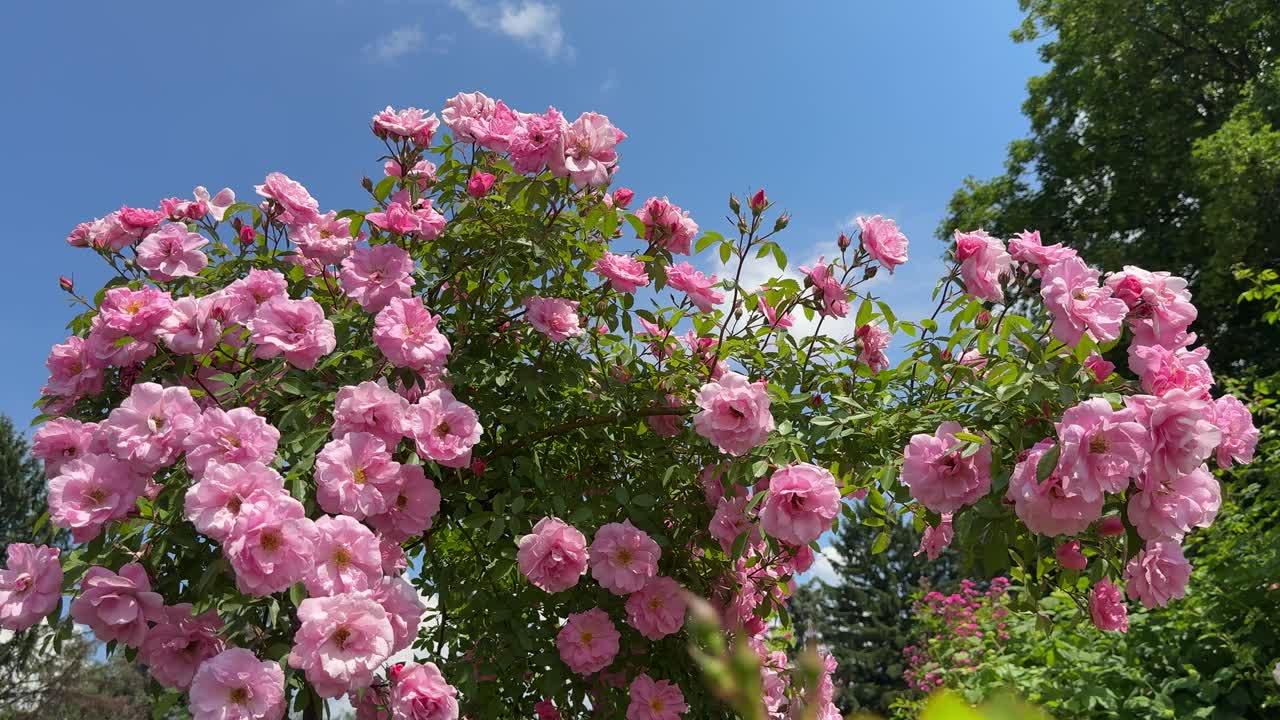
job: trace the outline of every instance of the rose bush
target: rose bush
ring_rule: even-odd
[[[1054,584],[1053,537],[1124,517],[1118,536],[1080,535],[1091,581],[1108,578],[1149,607],[1185,591],[1181,535],[1214,519],[1214,486],[1202,463],[1248,460],[1256,436],[1243,405],[1210,397],[1211,376],[1187,329],[1196,313],[1181,279],[1132,267],[1106,278],[1032,232],[1006,243],[979,230],[959,235],[930,319],[903,320],[874,295],[871,279],[908,261],[908,242],[891,219],[860,218],[861,243],[841,234],[828,256],[793,273],[778,238],[790,219],[758,191],[745,208],[730,196],[730,236],[705,230],[664,196],[627,213],[634,192],[613,186],[626,134],[601,115],[525,114],[476,92],[448,99],[441,114],[388,108],[373,117],[385,178],[364,181],[367,207],[327,212],[299,181],[271,172],[247,204],[229,190],[117,211],[75,227],[67,241],[99,255],[116,277],[82,303],[69,339],[52,350],[35,445],[50,474],[48,523],[71,530],[79,546],[36,567],[21,559],[3,575],[0,618],[21,627],[47,615],[65,638],[75,619],[114,641],[113,650],[159,660],[188,651],[187,661],[155,673],[162,685],[189,688],[194,717],[279,718],[287,707],[317,717],[324,699],[348,694],[364,718],[583,717],[669,718],[725,714],[686,651],[685,605],[706,598],[760,668],[756,703],[778,718],[807,705],[835,718],[829,655],[799,670],[787,654],[786,600],[822,534],[858,501],[881,549],[903,513],[928,529],[931,556],[951,541],[993,573],[1007,570],[1025,586]],[[46,600],[56,558],[73,605],[65,617]],[[740,283],[747,262],[776,262],[780,275],[757,289]],[[1134,378],[1108,373],[1100,355],[1127,341]],[[725,270],[697,269],[687,256],[710,252]],[[796,314],[817,319],[814,334],[795,333]],[[892,368],[885,351],[896,336],[905,358]]]

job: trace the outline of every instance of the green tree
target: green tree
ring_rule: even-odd
[[[31,528],[46,506],[46,488],[41,463],[30,456],[28,443],[24,436],[18,432],[10,418],[0,415],[0,496],[4,499],[0,506],[0,556],[4,555],[11,542],[31,542],[32,535]]]
[[[1027,228],[1040,229],[1047,241],[1067,243],[1103,269],[1115,270],[1126,264],[1169,270],[1189,279],[1200,316],[1193,328],[1213,351],[1219,369],[1256,366],[1266,373],[1279,369],[1280,328],[1263,324],[1256,314],[1235,304],[1244,287],[1229,271],[1242,258],[1262,268],[1280,261],[1280,135],[1273,128],[1280,124],[1280,6],[1272,0],[1169,0],[1134,2],[1107,0],[1020,0],[1027,17],[1012,37],[1019,42],[1040,42],[1040,53],[1050,70],[1030,80],[1024,110],[1031,123],[1031,136],[1011,143],[1004,174],[987,180],[965,179],[938,231],[947,240],[953,230],[981,227],[1005,237]]]

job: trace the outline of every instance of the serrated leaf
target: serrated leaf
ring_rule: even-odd
[[[1058,463],[1061,450],[1059,445],[1055,443],[1052,447],[1045,451],[1037,463],[1036,470],[1037,482],[1042,483],[1052,474]]]

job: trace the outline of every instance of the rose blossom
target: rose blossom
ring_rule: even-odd
[[[832,521],[840,511],[840,495],[834,476],[825,469],[809,463],[798,463],[776,470],[771,476],[767,497],[760,512],[761,525],[765,532],[783,542],[795,545],[807,545],[831,527]]]
[[[190,686],[199,666],[206,660],[224,651],[224,641],[216,634],[224,626],[216,610],[212,609],[198,616],[192,616],[192,604],[184,603],[163,609],[158,624],[152,627],[141,647],[140,656],[154,678],[165,687],[185,690]]]
[[[302,580],[311,596],[331,595],[372,589],[382,578],[382,559],[378,540],[372,531],[350,516],[321,516],[314,524],[317,534],[317,539],[313,555],[313,563]]]
[[[1119,337],[1128,308],[1122,300],[1112,297],[1110,287],[1099,285],[1099,271],[1086,265],[1082,259],[1073,256],[1050,265],[1042,273],[1040,295],[1053,318],[1052,333],[1055,338],[1072,347],[1078,344],[1086,332],[1097,343],[1107,343]]]
[[[175,353],[191,355],[202,355],[211,352],[218,344],[222,336],[223,330],[219,322],[211,315],[216,306],[216,298],[207,296],[203,298],[185,297],[174,302],[172,312],[164,321],[158,335]]]
[[[163,323],[172,310],[173,300],[170,293],[153,288],[145,287],[135,290],[125,287],[115,287],[106,291],[99,306],[99,312],[93,322],[93,327],[100,335],[113,341],[127,336],[138,342],[151,342],[158,338]]]
[[[917,556],[924,553],[929,561],[936,560],[951,543],[954,537],[954,532],[951,513],[942,514],[939,524],[935,527],[926,525],[922,535],[920,545],[913,555]]]
[[[286,494],[258,491],[246,499],[224,544],[224,551],[236,576],[237,587],[242,593],[262,597],[285,590],[305,577],[311,567],[318,534],[313,522],[307,518],[302,504]]]
[[[1065,411],[1056,426],[1061,448],[1058,469],[1063,475],[1064,488],[1091,501],[1105,493],[1120,493],[1144,468],[1150,449],[1149,438],[1145,428],[1127,411],[1114,411],[1107,399],[1093,398],[1080,403]]]
[[[1129,321],[1135,335],[1134,342],[1145,345],[1159,344],[1171,348],[1182,347],[1182,336],[1197,316],[1185,279],[1173,276],[1166,272],[1150,272],[1134,266],[1125,266],[1121,272],[1109,274],[1105,282],[1111,288],[1114,296],[1124,301],[1130,309]]]
[[[1252,461],[1259,436],[1257,428],[1253,425],[1252,416],[1248,408],[1232,395],[1224,395],[1216,400],[1214,408],[1214,422],[1221,432],[1221,441],[1217,448],[1216,457],[1218,466],[1223,469],[1230,467],[1233,461],[1245,465]]]
[[[408,564],[406,555],[402,546],[396,541],[380,533],[379,540],[379,546],[382,566],[382,570],[385,576],[400,576],[407,568]]]
[[[341,437],[351,432],[363,432],[371,434],[382,440],[388,450],[394,452],[406,431],[406,416],[409,405],[403,397],[388,388],[383,377],[375,381],[366,381],[354,386],[344,386],[338,392],[335,399],[334,421],[332,431],[334,437]]]
[[[345,293],[367,311],[375,313],[387,306],[391,299],[399,297],[404,298],[410,297],[414,283],[413,275],[414,263],[408,252],[392,244],[372,246],[357,246],[351,255],[343,260],[340,273],[340,283]]]
[[[60,549],[46,546],[37,546],[25,543],[11,543],[6,550],[6,567],[0,571],[0,628],[16,632],[32,627],[55,609],[60,601],[63,571],[59,563]]]
[[[316,498],[323,511],[335,514],[346,514],[358,519],[385,512],[398,496],[401,479],[400,464],[394,461],[384,442],[375,435],[362,432],[352,432],[326,444],[316,458],[315,466]]]
[[[889,361],[884,351],[888,348],[893,335],[878,324],[867,323],[857,328],[854,335],[860,343],[858,359],[874,372],[879,372],[889,367]]]
[[[392,652],[398,652],[410,646],[417,637],[422,614],[427,610],[417,591],[408,581],[401,577],[383,577],[372,589],[372,597],[383,607],[391,624],[393,632],[393,641]]]
[[[757,307],[764,315],[768,323],[771,328],[789,328],[793,326],[794,322],[794,318],[790,313],[779,315],[776,308],[769,302],[764,287],[757,293]]]
[[[904,452],[904,461],[901,476],[902,482],[910,488],[912,496],[929,509],[940,514],[952,512],[977,501],[989,491],[991,481],[990,474],[991,452],[990,444],[984,441],[979,451],[967,457],[962,456],[960,443],[953,434],[965,430],[953,420],[941,423],[933,435],[914,434]]]
[[[1055,557],[1060,566],[1065,569],[1077,571],[1082,571],[1087,568],[1088,561],[1087,557],[1082,554],[1079,540],[1072,540],[1058,545],[1055,550]]]
[[[908,261],[907,251],[908,241],[906,237],[899,229],[894,220],[876,215],[869,217],[857,217],[856,221],[859,227],[862,245],[873,259],[892,273],[896,267]]]
[[[556,642],[561,658],[572,671],[580,675],[589,675],[604,669],[612,662],[618,651],[620,635],[606,613],[599,608],[593,608],[584,612],[571,614],[557,635]]]
[[[207,207],[209,213],[216,222],[220,222],[225,219],[226,212],[235,202],[235,192],[229,188],[224,188],[215,195],[211,196],[208,190],[203,186],[197,186],[193,191],[193,196],[199,202],[203,202]]]
[[[128,461],[141,472],[150,473],[171,464],[181,450],[183,437],[193,429],[202,414],[187,388],[179,386],[167,388],[155,383],[137,383],[119,407],[113,410],[101,428],[113,455],[120,459]]]
[[[688,710],[688,706],[679,687],[668,680],[655,681],[647,674],[641,673],[629,685],[629,703],[625,720],[676,720]]]
[[[190,709],[194,720],[280,720],[285,712],[284,673],[276,661],[259,661],[251,651],[240,648],[230,648],[201,664],[192,681],[190,693]]]
[[[636,214],[645,228],[641,237],[652,246],[664,248],[674,254],[689,255],[692,249],[692,242],[698,231],[698,226],[687,213],[666,198],[650,197],[642,206]]]
[[[731,497],[719,497],[716,501],[716,508],[708,529],[711,535],[719,542],[722,549],[726,554],[730,554],[738,536],[745,532],[747,536],[744,548],[758,547],[761,543],[762,538],[759,525],[755,522],[754,513],[749,515],[747,511],[749,500],[745,493]]]
[[[1090,615],[1093,623],[1099,630],[1127,632],[1128,626],[1127,610],[1121,592],[1114,586],[1109,578],[1104,577],[1094,585],[1089,598],[1089,605]]]
[[[553,107],[549,107],[545,114],[524,116],[509,138],[509,151],[516,172],[537,174],[552,164],[558,164],[563,156],[562,136],[568,125],[563,115]]]
[[[608,523],[597,530],[589,551],[589,559],[592,577],[603,587],[616,595],[625,595],[641,589],[657,572],[657,565],[662,553],[661,548],[643,531],[633,526],[628,519],[620,523]]]
[[[178,223],[170,223],[160,227],[145,238],[136,248],[136,261],[148,274],[153,281],[164,282],[197,275],[208,263],[208,258],[199,250],[210,243],[203,235],[189,231],[185,225]]]
[[[203,476],[210,463],[243,465],[254,462],[266,464],[274,459],[280,435],[279,431],[249,408],[239,407],[226,411],[216,407],[204,410],[187,435],[182,439],[186,454],[186,461],[193,477],[198,479]]]
[[[451,391],[447,389],[437,389],[422,398],[408,409],[408,424],[410,433],[415,440],[419,454],[429,458],[446,467],[455,468],[464,467],[470,463],[472,447],[479,442],[483,430],[473,409],[455,399]]]
[[[555,343],[584,334],[577,313],[579,302],[560,298],[547,298],[532,296],[523,301],[530,324],[539,332],[545,335]]]
[[[1060,244],[1043,245],[1041,240],[1039,231],[1025,231],[1008,240],[1008,252],[1014,262],[1024,263],[1043,269],[1061,261],[1077,256],[1077,252]]]
[[[281,210],[279,220],[287,225],[297,225],[314,224],[319,220],[318,204],[301,184],[278,172],[272,172],[266,178],[264,184],[255,186],[256,192],[261,196],[275,202]]]
[[[328,597],[304,599],[298,608],[297,615],[301,625],[294,637],[294,645],[288,656],[289,666],[304,670],[307,679],[321,697],[332,698],[372,684],[374,671],[391,655],[394,636],[391,624],[384,609],[367,593],[350,592]]]
[[[1171,541],[1150,541],[1137,555],[1130,559],[1124,570],[1124,575],[1127,585],[1126,593],[1130,599],[1138,600],[1149,610],[1167,605],[1170,600],[1184,596],[1191,569],[1179,545]]]
[[[680,630],[684,623],[687,604],[683,588],[673,579],[662,575],[654,578],[640,590],[631,594],[625,604],[628,623],[651,641],[657,641]]]
[[[1174,389],[1183,389],[1193,396],[1208,400],[1210,387],[1214,384],[1213,377],[1207,362],[1209,350],[1204,347],[1193,349],[1183,348],[1171,349],[1158,345],[1140,345],[1135,343],[1130,345],[1128,353],[1128,366],[1139,378],[1144,392],[1161,397]]]
[[[530,534],[522,536],[518,541],[517,559],[520,571],[533,585],[549,593],[561,592],[577,585],[579,578],[586,573],[588,557],[586,539],[580,531],[555,517],[544,517],[534,527]]]
[[[645,270],[644,263],[631,256],[606,253],[594,265],[593,272],[609,281],[612,288],[617,292],[634,293],[637,289],[649,285],[650,279]]]
[[[397,720],[457,720],[459,713],[456,688],[448,684],[435,664],[429,662],[424,664],[410,663],[403,667],[392,688],[390,705],[394,716]]]
[[[66,398],[76,398],[101,392],[103,384],[103,376],[101,368],[96,365],[96,359],[90,355],[88,345],[85,339],[77,336],[70,336],[64,343],[53,345],[44,365],[49,372],[49,378],[41,391],[42,395]]]
[[[667,283],[672,289],[685,292],[689,300],[702,312],[711,312],[714,306],[724,301],[724,294],[714,287],[718,280],[717,276],[713,275],[708,277],[701,272],[695,269],[686,261],[666,268]]]
[[[1012,259],[999,239],[992,237],[982,229],[967,233],[955,231],[956,257],[961,263],[961,275],[967,293],[978,299],[999,303],[1003,298],[1003,289],[1000,283],[1001,276],[1009,274],[1011,267]]]
[[[1146,395],[1126,396],[1125,401],[1137,419],[1148,427],[1151,440],[1151,459],[1148,468],[1149,478],[1157,482],[1162,482],[1193,471],[1208,458],[1220,441],[1221,432],[1213,422],[1214,407],[1209,401],[1195,397],[1180,389],[1174,389],[1161,398]]]
[[[104,567],[92,566],[81,580],[81,594],[70,605],[70,614],[75,622],[89,626],[101,642],[116,641],[129,647],[138,648],[143,644],[148,632],[148,621],[157,621],[163,618],[163,598],[157,593],[151,591],[150,581],[142,565],[135,562],[122,566],[118,574]]]
[[[428,146],[440,123],[436,115],[415,107],[409,107],[395,111],[390,105],[372,118],[372,127],[374,134],[381,138],[393,137],[408,140],[421,147]]]
[[[1184,535],[1194,527],[1209,527],[1213,522],[1221,505],[1221,493],[1219,484],[1206,466],[1202,465],[1190,473],[1178,476],[1165,484],[1149,480],[1139,484],[1139,490],[1130,495],[1127,510],[1130,521],[1144,540],[1166,540],[1181,541]]]
[[[211,465],[198,481],[188,489],[185,496],[184,513],[198,531],[219,542],[223,542],[231,532],[242,508],[251,496],[260,491],[267,497],[284,493],[283,479],[276,471],[267,467],[262,462],[250,461],[243,465],[232,463]]]
[[[210,312],[213,317],[225,325],[238,325],[248,323],[263,304],[275,298],[287,299],[287,279],[277,271],[267,271],[254,268],[249,270],[247,275],[232,282],[225,289],[206,297],[213,298],[213,307]]]
[[[1061,472],[1061,464],[1055,467],[1042,483],[1037,481],[1037,473],[1041,457],[1055,445],[1051,438],[1038,442],[1014,468],[1010,478],[1007,496],[1013,501],[1016,514],[1032,532],[1048,536],[1075,534],[1084,530],[1101,515],[1104,497],[1100,491],[1088,494],[1082,492],[1080,483],[1068,484]]]
[[[458,94],[446,101],[441,114],[444,122],[453,134],[456,141],[464,143],[477,142],[485,133],[488,121],[494,116],[495,102],[480,92]]]
[[[595,187],[607,184],[610,172],[617,162],[615,146],[625,138],[625,134],[613,127],[607,116],[593,112],[585,112],[565,129],[562,135],[563,157],[554,159],[553,173],[561,176],[568,175],[577,187]]]
[[[751,383],[743,376],[734,372],[727,372],[720,379],[707,383],[700,388],[696,401],[700,410],[694,417],[694,427],[698,434],[708,439],[722,451],[734,456],[738,456],[763,443],[774,426],[774,420],[770,411],[770,400],[764,382]]]
[[[46,477],[51,478],[57,476],[65,464],[91,453],[95,443],[95,435],[99,426],[93,423],[84,423],[68,418],[56,418],[41,425],[33,435],[30,450],[31,457],[43,460]]]
[[[466,188],[467,194],[473,198],[477,199],[482,198],[490,192],[496,179],[494,174],[482,172],[477,172],[472,174],[468,181]]]
[[[393,365],[422,371],[442,369],[451,351],[450,341],[438,329],[440,318],[432,314],[425,306],[419,297],[393,298],[376,316],[373,336],[375,344]]]
[[[833,266],[825,264],[823,258],[819,258],[813,267],[800,266],[799,270],[806,275],[808,281],[815,288],[816,296],[823,302],[819,312],[823,315],[828,317],[843,318],[850,313],[849,299],[849,291],[835,275]]]
[[[401,464],[400,469],[401,479],[398,492],[390,501],[385,512],[367,516],[366,521],[387,538],[402,541],[423,534],[432,527],[434,516],[439,512],[441,499],[440,494],[433,481],[426,477],[420,465]]]
[[[337,265],[350,255],[354,248],[357,239],[351,235],[351,218],[338,218],[333,210],[320,216],[317,223],[297,226],[291,229],[290,237],[304,257],[323,265]]]
[[[320,357],[333,351],[337,345],[333,323],[326,319],[322,308],[314,299],[309,297],[293,300],[283,297],[275,297],[262,304],[248,324],[251,333],[249,341],[256,344],[255,357],[262,359],[273,358],[282,354],[292,366],[305,370],[312,370]]]
[[[143,489],[146,479],[128,464],[106,455],[87,454],[80,458],[69,462],[61,467],[58,475],[48,481],[48,501],[50,521],[54,525],[71,531],[73,539],[79,543],[87,542],[98,536],[106,523],[126,516],[135,509],[135,504]]]
[[[668,414],[656,414],[647,416],[646,420],[654,433],[661,437],[673,437],[680,434],[684,420],[680,413],[672,413]],[[668,392],[662,399],[666,406],[674,408],[683,408],[683,402],[679,397]]]
[[[1096,352],[1092,352],[1083,364],[1087,368],[1096,382],[1101,383],[1111,376],[1115,369],[1115,365],[1105,359]]]

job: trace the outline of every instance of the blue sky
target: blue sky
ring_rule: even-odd
[[[628,133],[619,180],[643,197],[668,194],[706,229],[722,229],[726,195],[761,187],[794,217],[784,238],[793,265],[833,251],[836,234],[856,214],[882,213],[898,219],[911,240],[911,262],[877,286],[903,318],[920,316],[943,249],[931,233],[963,176],[997,174],[1008,141],[1027,132],[1019,110],[1027,78],[1042,69],[1032,47],[1013,45],[1007,33],[1020,22],[1015,0],[900,2],[837,1],[788,4],[690,2],[602,3],[568,0],[279,0],[215,3],[4,3],[0,25],[11,29],[0,49],[0,92],[8,110],[0,116],[0,192],[9,257],[0,272],[6,351],[0,355],[0,410],[25,425],[32,417],[48,347],[62,340],[72,311],[56,283],[62,273],[90,292],[107,277],[94,255],[65,246],[64,236],[78,222],[127,205],[155,207],[166,196],[188,197],[194,186],[231,187],[244,198],[268,171],[280,170],[305,183],[326,209],[363,203],[359,178],[378,173],[378,145],[367,130],[370,115],[388,104],[439,109],[445,97],[475,88],[528,112],[554,105],[571,117],[587,109],[603,112]]]

